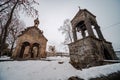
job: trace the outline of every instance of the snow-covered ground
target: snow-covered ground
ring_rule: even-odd
[[[2,56],[1,55],[0,60],[10,60],[10,57],[4,56]]]
[[[72,66],[69,62],[69,57],[48,57],[45,61],[43,60],[35,60],[19,61],[10,61],[0,62],[0,80],[66,80],[70,77],[72,76],[76,76],[84,79],[87,80],[90,78],[100,77],[98,76],[102,75],[107,75],[114,72],[120,71],[120,63],[115,64],[107,65],[96,67],[92,67],[87,69],[83,69],[81,72],[81,70],[77,70],[74,68]],[[58,63],[61,62],[61,64]]]

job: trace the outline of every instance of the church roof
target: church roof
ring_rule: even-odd
[[[43,37],[48,41],[44,35],[43,36],[43,31],[38,28],[39,27],[32,26],[30,27],[29,27],[25,29],[23,30],[25,31],[21,31],[21,34],[17,36],[19,37],[23,35],[28,31],[31,29],[35,29],[40,33],[38,34],[42,34]]]
[[[88,13],[94,17],[96,18],[96,16],[86,9],[80,9],[74,17],[71,22],[74,21],[75,18],[83,12],[87,12]]]

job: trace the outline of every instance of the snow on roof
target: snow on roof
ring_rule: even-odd
[[[33,61],[35,60],[22,61],[18,61],[0,62],[0,80],[66,80],[70,77],[72,76],[76,76],[84,79],[87,80],[90,78],[100,77],[98,76],[102,75],[107,75],[114,72],[120,71],[120,63],[108,65],[101,66],[88,68],[88,69],[77,70],[74,68],[73,67],[69,62],[69,57],[49,57],[45,60],[39,60]],[[64,62],[61,64],[57,63],[59,62]]]

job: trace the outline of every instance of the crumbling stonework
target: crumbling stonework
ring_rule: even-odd
[[[110,60],[117,59],[117,58],[113,49],[111,42],[106,41],[104,38],[100,29],[100,27],[97,23],[96,18],[96,16],[95,16],[87,10],[85,9],[81,9],[76,15],[71,22],[72,24],[73,34],[74,42],[73,42],[68,45],[69,47],[70,56],[71,64],[73,64],[74,67],[79,68],[89,67],[91,66],[100,65],[99,61],[101,61],[105,59]],[[80,32],[83,38],[79,40],[77,39],[77,35],[76,31]],[[93,28],[93,26],[97,34],[97,37],[94,33]],[[86,30],[88,34],[88,36],[86,36],[86,35]]]
[[[26,29],[24,29],[26,30],[21,32],[23,33],[19,35],[17,40],[17,44],[14,52],[12,55],[13,58],[16,59],[39,59],[47,56],[46,52],[46,48],[47,40],[44,36],[43,34],[43,30],[42,32],[38,27],[39,22],[37,18],[34,22],[34,26],[30,27],[29,27]]]

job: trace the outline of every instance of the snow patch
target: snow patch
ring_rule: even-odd
[[[0,60],[10,60],[10,57],[4,56],[2,56],[1,55]]]
[[[107,75],[114,72],[120,71],[120,63],[108,65],[93,67],[87,69],[77,70],[69,63],[70,58],[68,57],[47,57],[45,61],[43,60],[35,60],[19,61],[10,61],[0,62],[0,80],[66,80],[70,77],[72,76],[76,76],[84,79],[87,80],[90,78],[100,77],[98,76],[103,75]],[[57,63],[59,62],[61,61],[64,63],[62,64]],[[51,61],[46,61],[49,60]]]

